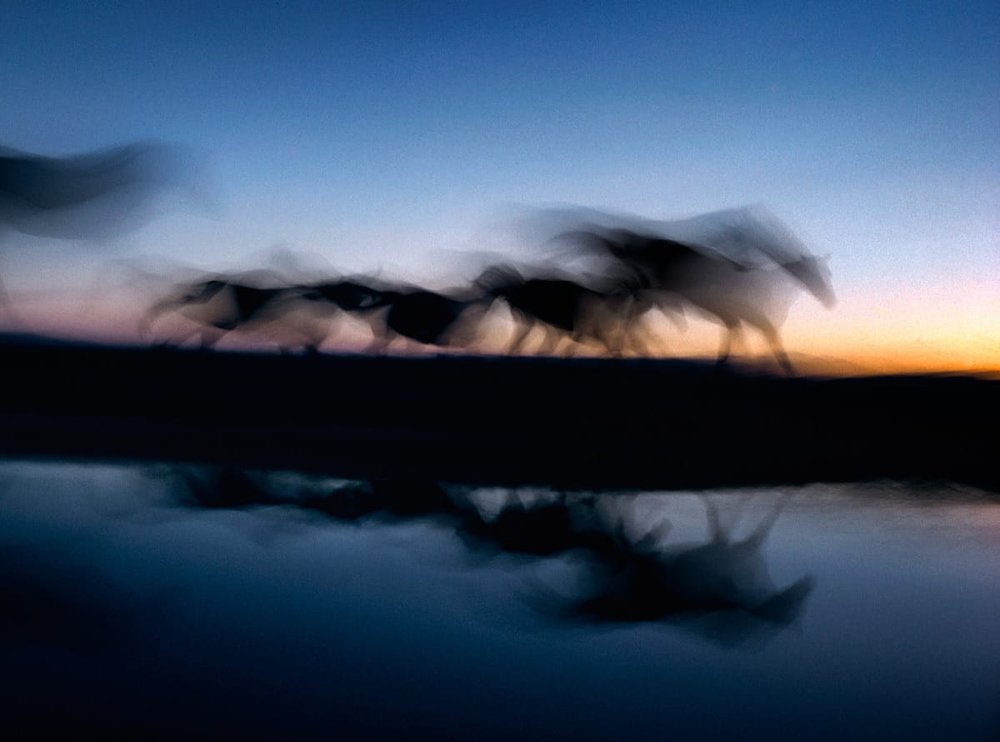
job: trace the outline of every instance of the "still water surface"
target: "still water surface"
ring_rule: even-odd
[[[599,495],[572,506],[574,530],[631,546],[627,560],[575,542],[541,545],[513,541],[493,526],[512,502],[521,514],[556,500],[554,492],[445,489],[477,514],[478,532],[443,514],[329,513],[288,502],[231,507],[189,497],[193,482],[211,480],[164,467],[11,462],[0,463],[0,664],[4,689],[0,706],[7,728],[38,736],[69,730],[171,737],[358,738],[381,736],[492,739],[601,739],[848,738],[997,739],[1000,730],[1000,499],[970,489],[909,487],[887,483],[699,493]],[[315,491],[342,485],[288,475],[267,476],[268,491]],[[642,602],[647,566],[660,582],[670,581],[669,600]]]

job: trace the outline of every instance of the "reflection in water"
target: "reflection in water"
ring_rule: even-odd
[[[586,739],[717,738],[988,738],[1000,708],[1000,639],[996,632],[1000,504],[969,491],[888,492],[882,485],[745,493],[611,495],[452,487],[433,483],[355,482],[202,467],[90,467],[7,463],[0,467],[0,596],[0,646],[9,687],[0,703],[7,728],[40,736],[69,730],[135,736],[292,737],[396,735],[496,739],[520,736]]]
[[[726,644],[760,635],[768,629],[791,624],[799,615],[813,586],[812,577],[803,577],[784,589],[777,589],[769,578],[763,546],[783,507],[784,498],[772,506],[748,536],[734,539],[735,521],[724,528],[719,504],[705,496],[708,540],[691,543],[669,542],[670,495],[657,497],[660,508],[654,528],[635,534],[634,498],[618,495],[526,494],[500,491],[489,512],[477,503],[476,492],[453,488],[449,493],[432,482],[380,482],[316,488],[303,484],[291,491],[270,484],[266,474],[249,474],[229,468],[183,472],[177,494],[179,502],[210,508],[237,508],[268,505],[294,506],[344,522],[380,515],[396,519],[427,517],[455,529],[470,548],[537,557],[570,554],[579,570],[577,594],[549,604],[546,613],[566,619],[620,623],[708,618],[696,625],[704,636]],[[726,504],[740,506],[748,496],[732,496]],[[549,596],[566,592],[562,584],[549,591]],[[546,603],[537,595],[531,602],[541,608]]]
[[[695,625],[703,635],[724,643],[736,642],[761,635],[766,629],[789,625],[799,616],[813,587],[813,579],[806,575],[784,589],[777,589],[771,581],[763,551],[764,543],[781,507],[777,505],[748,536],[737,540],[721,526],[717,504],[706,500],[710,539],[705,542],[671,547],[650,535],[617,551],[604,563],[592,593],[577,604],[576,609],[581,616],[598,621],[627,622],[702,617],[707,620]]]

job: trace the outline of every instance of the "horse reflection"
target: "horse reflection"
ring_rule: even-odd
[[[814,584],[813,577],[805,576],[784,589],[778,589],[769,576],[763,546],[787,499],[780,499],[750,534],[742,539],[734,538],[735,523],[728,529],[723,527],[717,505],[703,495],[707,515],[709,538],[706,542],[665,547],[656,539],[643,539],[632,542],[618,540],[619,548],[592,571],[593,588],[570,608],[571,615],[590,621],[618,623],[723,617],[732,619],[725,628],[740,633],[750,633],[757,624],[779,626],[793,622],[801,612]]]
[[[476,490],[448,487],[432,482],[399,480],[320,487],[272,487],[264,474],[251,475],[227,468],[214,473],[185,476],[177,497],[184,505],[208,508],[239,508],[273,505],[296,507],[345,524],[376,518],[392,521],[427,519],[453,530],[470,552],[487,558],[505,554],[535,565],[555,557],[568,558],[579,570],[577,586],[571,595],[531,580],[532,589],[525,597],[544,617],[601,624],[660,622],[687,626],[722,644],[733,644],[792,624],[801,614],[815,582],[809,575],[781,589],[771,580],[763,547],[788,498],[777,499],[747,536],[736,538],[739,512],[725,525],[718,503],[703,495],[709,538],[700,542],[667,544],[672,525],[665,512],[639,517],[636,496],[545,492],[532,495],[502,490],[493,508],[483,503]],[[741,509],[751,498],[726,498]]]

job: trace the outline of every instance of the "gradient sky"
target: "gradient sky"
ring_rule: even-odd
[[[667,219],[760,202],[791,225],[817,254],[829,253],[840,304],[832,313],[803,297],[785,327],[789,348],[861,361],[943,356],[937,366],[1000,368],[1000,16],[995,2],[535,2],[291,2],[265,7],[236,2],[34,3],[4,1],[0,7],[0,144],[37,153],[70,154],[153,137],[193,145],[208,154],[217,202],[212,210],[175,209],[107,249],[5,235],[4,275],[15,296],[41,283],[64,294],[110,257],[148,252],[212,268],[246,264],[275,244],[322,255],[344,271],[382,268],[418,278],[447,272],[441,250],[490,246],[490,226],[509,204],[575,203]]]

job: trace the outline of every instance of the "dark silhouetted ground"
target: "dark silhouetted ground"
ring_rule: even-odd
[[[540,484],[567,489],[671,489],[879,479],[958,482],[1000,490],[995,454],[1000,413],[1000,381],[964,376],[880,376],[826,379],[753,374],[733,367],[679,360],[621,360],[440,356],[288,355],[76,345],[9,336],[0,346],[6,390],[0,401],[0,453],[19,456],[193,461],[322,472],[348,478],[438,480],[472,484]]]

